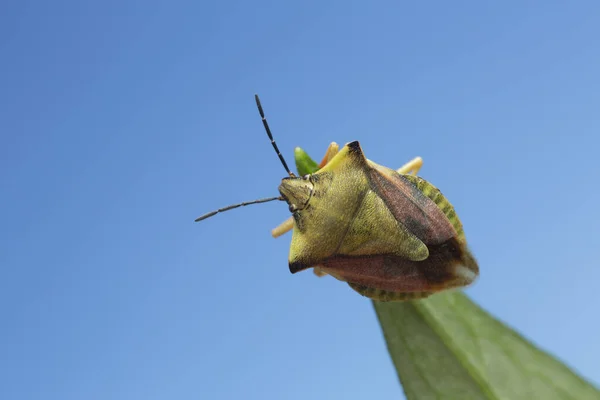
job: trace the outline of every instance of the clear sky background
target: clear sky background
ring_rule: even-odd
[[[274,240],[269,230],[289,216],[286,204],[274,203],[235,210],[196,225],[195,216],[235,202],[276,195],[279,181],[285,174],[265,135],[252,96],[258,92],[281,150],[292,164],[293,147],[301,146],[319,160],[329,143],[359,140],[368,158],[394,168],[418,155],[426,160],[420,174],[440,188],[458,210],[481,269],[480,281],[466,291],[473,300],[595,383],[600,385],[599,247],[600,50],[600,2],[518,1],[492,5],[476,1],[431,2],[385,1],[199,1],[7,1],[0,4],[0,399],[328,399],[403,398],[371,303],[332,278],[316,279],[310,271],[291,276],[286,264],[290,235]]]

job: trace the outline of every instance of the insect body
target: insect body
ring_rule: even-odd
[[[365,156],[358,141],[349,142],[339,150],[336,144],[332,143],[317,172],[298,177],[289,170],[273,139],[257,96],[257,103],[265,127],[274,147],[289,175],[283,178],[279,187],[280,197],[255,201],[285,200],[293,217],[272,232],[275,238],[292,229],[292,237],[289,256],[289,268],[292,274],[313,267],[318,275],[328,274],[349,284],[352,289],[369,298],[382,301],[403,300],[422,298],[446,289],[462,287],[471,284],[479,274],[478,265],[468,249],[462,225],[452,206],[436,187],[424,180],[406,172],[418,170],[422,162],[418,157],[398,172],[370,161]],[[217,212],[212,212],[198,219],[203,219]]]

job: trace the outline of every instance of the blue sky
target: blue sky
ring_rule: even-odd
[[[482,275],[467,292],[476,302],[595,383],[600,385],[598,229],[600,97],[599,2],[518,1],[494,5],[471,1],[421,3],[389,1],[222,2],[46,1],[7,1],[0,6],[0,182],[1,186],[0,279],[0,399],[172,399],[176,398],[251,399],[362,399],[371,395],[402,397],[371,303],[332,278],[316,279],[311,272],[290,275],[286,262],[290,235],[274,240],[269,231],[288,216],[286,204],[274,203],[235,210],[195,225],[196,216],[230,203],[275,195],[284,172],[266,138],[252,96],[259,93],[279,146],[291,164],[294,146],[301,146],[319,160],[329,142],[359,140],[368,158],[393,168],[418,155],[426,160],[420,175],[439,186],[459,212]]]

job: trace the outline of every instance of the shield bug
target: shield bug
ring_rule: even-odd
[[[366,158],[358,141],[349,142],[341,148],[334,142],[330,145],[321,163],[317,165],[296,149],[296,164],[302,176],[297,176],[289,169],[274,140],[262,108],[259,98],[254,96],[264,127],[274,149],[289,176],[283,178],[279,186],[280,196],[236,204],[205,214],[195,220],[200,221],[221,212],[250,204],[279,200],[287,202],[292,216],[271,232],[276,237],[293,230],[288,262],[291,274],[312,268],[318,276],[329,275],[347,283],[352,289],[373,300],[386,301],[418,299],[447,289],[464,287],[472,283],[479,275],[478,265],[468,248],[462,224],[451,204],[435,186],[416,175],[422,164],[421,158],[417,157],[398,170],[387,168]]]

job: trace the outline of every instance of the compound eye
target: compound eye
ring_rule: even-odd
[[[289,205],[289,211],[292,213],[294,213],[297,209],[295,205],[294,204],[290,204],[292,205]]]

